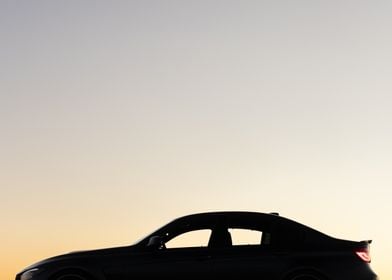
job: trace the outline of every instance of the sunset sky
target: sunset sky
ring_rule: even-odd
[[[40,259],[75,250],[127,245],[176,217],[196,212],[223,210],[275,211],[336,237],[354,240],[372,239],[372,267],[382,279],[392,279],[391,255],[392,207],[392,2],[351,0],[321,1],[170,0],[110,1],[20,1],[2,0],[0,4],[0,218],[1,262],[0,279],[12,279],[18,271]]]

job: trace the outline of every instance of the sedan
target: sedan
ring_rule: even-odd
[[[69,253],[44,260],[26,268],[16,275],[16,280],[113,280],[168,279],[222,279],[227,278],[269,280],[374,280],[378,278],[369,265],[371,261],[369,250],[370,240],[352,241],[334,238],[302,224],[281,216],[276,213],[241,212],[215,212],[194,214],[178,218],[155,231],[135,244],[129,246]]]

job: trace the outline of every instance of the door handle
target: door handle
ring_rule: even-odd
[[[282,252],[284,251],[280,252],[277,252],[273,253],[273,255],[278,256],[286,256],[290,253],[286,252]]]

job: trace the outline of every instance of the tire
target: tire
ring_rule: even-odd
[[[304,273],[305,274],[300,274],[295,276],[289,279],[292,280],[322,280],[321,278],[317,276],[312,274]]]
[[[75,274],[63,274],[65,275],[61,275],[57,277],[56,276],[56,280],[86,280],[88,279],[83,276],[84,275]]]
[[[57,274],[53,277],[50,279],[55,280],[91,280],[93,279],[84,273],[84,272],[76,270],[66,270],[68,271],[64,271]]]

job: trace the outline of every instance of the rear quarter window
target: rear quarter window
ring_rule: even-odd
[[[261,244],[262,236],[263,233],[261,231],[255,230],[236,228],[231,228],[233,229],[229,229],[229,231],[231,235],[232,241],[232,246],[249,245],[259,245]]]

